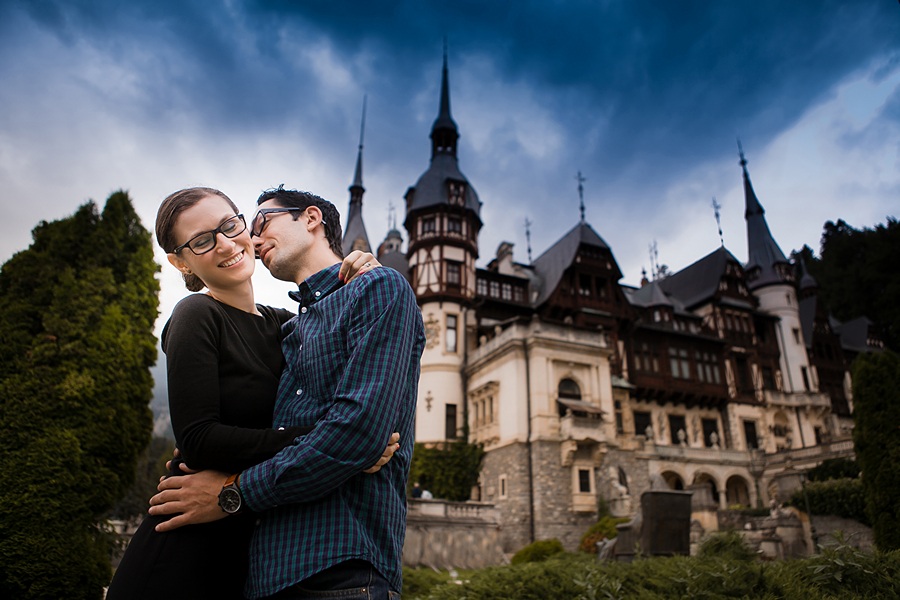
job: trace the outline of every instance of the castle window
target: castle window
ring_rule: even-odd
[[[714,419],[702,419],[702,424],[704,444],[707,448],[713,446],[712,434],[715,433],[718,439],[718,422]]]
[[[422,234],[430,234],[436,232],[436,220],[433,216],[422,220]]]
[[[763,366],[761,369],[762,376],[764,389],[768,389],[772,390],[776,389],[774,375],[772,367]]]
[[[643,411],[634,411],[633,415],[635,426],[635,435],[647,435],[648,429],[649,427],[650,435],[648,435],[648,439],[652,438],[652,432],[653,434],[652,426],[651,413]]]
[[[578,491],[581,493],[591,493],[591,471],[588,469],[578,469]]]
[[[449,217],[447,221],[447,231],[451,233],[462,234],[462,220],[458,217]]]
[[[490,291],[489,293],[490,297],[497,298],[500,294],[500,287],[499,282],[495,281],[490,281]]]
[[[458,319],[457,315],[448,314],[446,317],[446,323],[445,346],[446,351],[453,353],[457,352],[457,325]]]
[[[461,267],[460,263],[449,261],[446,262],[446,279],[448,288],[452,288],[459,289],[461,282]]]
[[[512,287],[510,283],[503,283],[501,286],[501,296],[504,301],[512,301]]]
[[[476,291],[478,296],[486,296],[488,293],[488,285],[487,280],[480,278],[476,282],[476,286],[477,290]]]
[[[671,375],[675,378],[682,379],[690,379],[690,363],[688,357],[688,350],[684,348],[678,348],[670,347],[669,350]]]
[[[445,408],[445,439],[452,440],[457,438],[457,408],[456,404],[447,404]]]
[[[450,205],[455,206],[463,206],[465,202],[465,185],[460,182],[451,181],[449,184],[449,195],[448,200]]]
[[[755,421],[745,420],[743,421],[744,433],[747,449],[759,449],[759,443]]]
[[[686,433],[686,421],[684,415],[668,415],[671,444],[680,444],[679,432],[682,431]]]
[[[579,285],[578,289],[580,295],[585,296],[591,296],[591,276],[582,273],[579,277]]]
[[[811,391],[811,389],[807,367],[803,366],[801,368],[801,373],[804,385],[805,391]]]
[[[507,475],[499,475],[499,495],[500,499],[507,499],[508,494],[507,483]]]

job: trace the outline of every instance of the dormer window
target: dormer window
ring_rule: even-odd
[[[449,204],[452,206],[465,206],[465,184],[457,181],[449,181]]]

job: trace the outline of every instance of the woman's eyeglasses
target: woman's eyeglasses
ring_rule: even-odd
[[[238,214],[226,220],[216,229],[198,234],[182,245],[174,249],[173,253],[178,254],[185,248],[189,249],[196,255],[201,255],[211,251],[215,248],[217,241],[217,234],[221,234],[228,238],[234,238],[246,230],[247,226],[243,214]]]

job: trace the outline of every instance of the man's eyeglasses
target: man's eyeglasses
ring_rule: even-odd
[[[228,238],[234,238],[246,230],[246,223],[243,214],[238,214],[222,222],[220,226],[213,230],[201,233],[193,237],[189,241],[173,250],[174,255],[180,253],[183,249],[188,248],[196,255],[201,255],[210,252],[215,248],[217,241],[217,234],[221,234]]]
[[[259,209],[253,220],[250,232],[251,237],[259,236],[266,226],[268,222],[267,215],[272,214],[291,212],[302,212],[304,209],[293,207],[288,208],[284,207],[278,207],[276,208],[267,208]]]

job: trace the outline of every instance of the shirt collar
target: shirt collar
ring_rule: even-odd
[[[342,286],[343,284],[338,278],[340,263],[337,263],[318,272],[308,278],[299,284],[297,291],[288,292],[289,297],[293,300],[299,303],[301,308],[308,306],[327,296]]]

